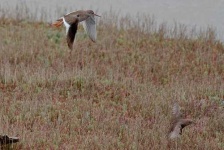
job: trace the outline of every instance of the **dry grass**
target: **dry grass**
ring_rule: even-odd
[[[148,18],[142,24],[137,21],[133,21],[128,17],[118,19],[110,13],[104,15],[99,22],[98,31],[98,43],[93,43],[80,32],[78,33],[77,40],[74,46],[74,50],[70,53],[67,47],[64,28],[56,29],[49,27],[47,23],[31,22],[21,19],[17,20],[4,17],[0,18],[0,93],[1,97],[0,118],[0,132],[21,138],[20,143],[13,145],[14,149],[149,149],[168,149],[166,134],[169,129],[169,121],[171,117],[171,110],[173,103],[177,101],[185,110],[186,114],[196,119],[197,125],[184,128],[184,133],[178,143],[178,149],[224,149],[224,112],[223,108],[224,90],[224,47],[219,41],[215,40],[213,31],[209,31],[195,38],[190,38],[186,36],[185,30],[168,29],[162,25],[157,31],[153,26],[153,21]],[[176,149],[175,145],[169,149]],[[167,36],[172,34],[172,38]]]

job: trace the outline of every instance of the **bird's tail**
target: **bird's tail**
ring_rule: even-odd
[[[55,22],[51,24],[51,26],[56,27],[60,27],[63,23],[63,19],[61,18],[55,21]]]

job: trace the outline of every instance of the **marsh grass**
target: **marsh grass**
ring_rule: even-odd
[[[171,109],[174,102],[179,102],[187,116],[194,118],[198,124],[186,128],[178,144],[178,149],[224,149],[224,125],[224,113],[223,109],[224,89],[224,49],[222,43],[215,39],[215,34],[211,29],[193,37],[186,33],[185,27],[177,25],[172,29],[163,24],[157,28],[154,19],[147,16],[140,16],[146,18],[143,22],[135,21],[129,16],[118,18],[110,12],[105,14],[98,22],[98,43],[93,43],[79,31],[74,47],[74,50],[70,53],[67,47],[63,28],[56,29],[41,21],[32,21],[36,18],[18,17],[2,15],[0,21],[0,93],[1,97],[0,118],[0,133],[19,136],[21,140],[18,144],[13,145],[13,149],[149,149],[168,149],[166,135],[169,129],[169,123],[171,116]],[[175,144],[171,145],[170,149],[176,149]]]

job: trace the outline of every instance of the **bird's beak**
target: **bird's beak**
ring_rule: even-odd
[[[93,14],[96,16],[100,17],[102,17],[96,14]]]

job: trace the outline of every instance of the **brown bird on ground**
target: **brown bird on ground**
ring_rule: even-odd
[[[0,135],[0,145],[12,144],[13,143],[19,142],[19,138],[17,137],[10,137],[6,135],[2,135],[4,136]]]
[[[97,37],[96,26],[96,21],[95,16],[101,17],[99,15],[95,14],[92,10],[88,10],[84,11],[85,10],[80,10],[78,11],[72,12],[68,14],[67,14],[60,18],[56,20],[56,22],[52,24],[52,26],[59,27],[64,23],[64,25],[66,28],[67,43],[69,48],[71,49],[73,48],[73,44],[78,27],[78,23],[82,22],[83,20],[83,26],[90,39],[94,42],[95,42]]]
[[[184,119],[182,114],[180,110],[180,106],[176,103],[175,103],[172,110],[173,117],[170,130],[169,133],[169,138],[172,139],[179,137],[180,137],[180,136],[182,133],[183,128],[193,123],[193,120],[191,119]]]

